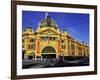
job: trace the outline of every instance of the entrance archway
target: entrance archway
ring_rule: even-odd
[[[35,54],[33,52],[28,55],[28,59],[31,60],[35,58]]]
[[[44,48],[41,53],[42,53],[42,57],[45,58],[56,58],[56,51],[53,47],[49,46],[48,46]]]

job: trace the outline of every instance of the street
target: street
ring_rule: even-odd
[[[56,61],[58,60],[43,59],[45,60],[23,60],[22,65],[23,63],[22,67],[23,69],[34,68],[44,68],[57,67],[68,67],[81,66],[88,66],[89,65],[89,61],[85,61],[85,62],[82,60],[76,60],[72,61],[62,60]]]

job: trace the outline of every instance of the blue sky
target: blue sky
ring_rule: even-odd
[[[84,41],[89,45],[89,14],[85,14],[79,13],[81,14],[77,13],[66,13],[52,12],[48,12],[48,15],[52,17],[51,18],[55,21],[58,26],[59,29],[63,31],[68,31],[72,37],[76,38],[77,40],[81,42]],[[41,19],[45,19],[45,14],[46,12],[29,11],[22,11],[22,27],[23,31],[26,27],[31,27],[35,32],[36,28],[37,30],[38,24],[39,23]]]

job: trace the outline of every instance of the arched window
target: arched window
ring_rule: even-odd
[[[30,42],[34,42],[34,39],[31,39]]]
[[[56,51],[53,47],[49,46],[45,47],[42,51],[42,53],[56,53]]]
[[[82,54],[83,53],[79,52],[79,56],[82,56]]]

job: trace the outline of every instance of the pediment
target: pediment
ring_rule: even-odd
[[[59,34],[59,32],[55,30],[49,29],[47,29],[42,31],[39,33],[44,34],[55,34],[53,35],[58,34]]]

